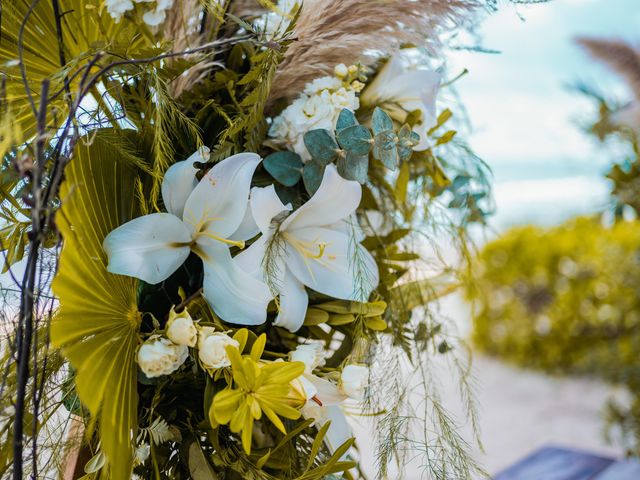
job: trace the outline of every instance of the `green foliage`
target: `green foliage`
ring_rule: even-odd
[[[563,225],[547,229],[529,226],[513,229],[485,246],[480,253],[474,271],[478,276],[468,285],[467,294],[476,307],[473,334],[474,344],[482,350],[520,365],[556,373],[596,376],[610,382],[626,384],[636,395],[640,394],[640,363],[637,353],[640,346],[640,256],[640,225],[636,222],[620,222],[609,228],[603,226],[595,219],[579,218]],[[638,428],[628,429],[623,422],[623,431],[636,437],[635,451],[639,453]],[[637,398],[632,408],[637,414]]]
[[[303,163],[299,156],[292,152],[282,151],[284,152],[276,152],[267,156],[263,161],[263,166],[273,178],[284,186],[291,187],[298,183],[302,175]]]

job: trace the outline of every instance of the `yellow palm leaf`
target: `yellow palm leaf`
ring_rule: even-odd
[[[10,2],[3,2],[0,47],[0,75],[6,79],[6,97],[9,109],[20,124],[25,140],[35,134],[35,117],[29,103],[28,91],[38,108],[42,79],[51,80],[50,95],[63,88],[65,76],[71,74],[98,50],[130,52],[147,40],[142,36],[135,33],[127,22],[116,24],[106,12],[101,12],[101,0],[59,0],[61,19],[61,35],[59,36],[52,1],[15,0]],[[48,110],[65,110],[64,95],[59,95]],[[18,62],[21,58],[26,75],[26,86],[23,81]],[[20,29],[24,22],[24,31],[20,42]],[[59,37],[63,48],[61,57]],[[64,117],[58,113],[57,119]],[[82,75],[75,77],[76,82]],[[70,86],[73,93],[74,84]],[[63,69],[62,58],[65,64]]]
[[[79,397],[98,421],[102,448],[108,459],[111,478],[130,478],[132,446],[137,424],[137,369],[135,359],[140,318],[137,308],[137,281],[133,278],[107,273],[107,259],[102,247],[103,240],[110,231],[139,214],[138,202],[134,201],[135,183],[139,173],[130,163],[123,161],[117,145],[113,143],[115,135],[111,134],[103,139],[99,134],[89,146],[79,144],[66,171],[66,179],[61,189],[62,208],[56,216],[58,227],[64,239],[57,275],[53,283],[53,289],[60,302],[60,308],[51,325],[51,337],[54,345],[62,349],[63,354],[77,371],[75,382]],[[122,135],[122,141],[126,142],[134,135]]]

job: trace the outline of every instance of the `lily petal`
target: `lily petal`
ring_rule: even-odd
[[[198,244],[204,267],[203,295],[217,315],[227,322],[242,325],[258,325],[264,323],[266,319],[267,306],[273,297],[265,284],[240,268],[233,260],[227,246],[217,241],[211,241]]]
[[[339,405],[332,405],[324,408],[324,422],[331,421],[324,440],[327,446],[332,453],[339,447],[351,438],[353,437],[352,430],[348,423],[345,415],[342,409]]]
[[[177,162],[170,167],[166,172],[162,184],[162,196],[165,207],[168,212],[182,219],[185,204],[188,198],[198,183],[196,176],[198,170],[194,167],[194,163],[199,162],[207,162],[210,150],[206,147],[202,147],[185,160]]]
[[[300,282],[313,290],[335,298],[362,301],[366,299],[378,282],[377,268],[370,254],[363,248],[359,248],[354,239],[342,232],[326,228],[317,227],[297,230],[293,233],[288,233],[286,249],[287,255],[287,266]],[[373,267],[373,272],[369,271]]]
[[[239,227],[244,219],[247,207],[251,181],[255,169],[261,160],[259,155],[252,153],[241,153],[228,158],[215,165],[202,179],[195,188],[186,203],[183,216],[184,221],[195,231],[208,231],[221,238],[229,238]]]
[[[249,201],[245,214],[241,223],[237,229],[229,238],[230,240],[237,241],[245,241],[250,239],[256,236],[260,231],[254,219],[250,206],[250,202]]]
[[[291,204],[284,205],[276,193],[274,185],[264,188],[256,187],[252,188],[250,201],[252,214],[260,230],[264,234],[268,234],[272,219],[282,212],[292,210]]]
[[[122,225],[108,234],[103,243],[103,247],[107,254],[109,259],[107,270],[112,273],[130,276],[141,279],[150,284],[156,284],[166,279],[185,262],[189,255],[191,238],[189,230],[178,217],[167,213],[155,213],[137,218]]]
[[[287,329],[292,332],[299,330],[303,325],[308,305],[308,295],[302,283],[289,271],[285,270],[282,284],[280,288],[280,300],[279,304],[280,310],[273,324]]]
[[[325,169],[324,175],[320,186],[314,195],[303,205],[289,216],[281,225],[281,230],[290,230],[315,226],[322,226],[336,223],[346,218],[356,210],[361,200],[362,190],[359,183],[342,178],[334,165],[328,165]]]
[[[328,380],[325,379],[312,374],[308,374],[303,377],[307,380],[307,382],[313,385],[312,391],[317,396],[324,406],[338,405],[345,401],[348,397],[342,393],[338,386]]]

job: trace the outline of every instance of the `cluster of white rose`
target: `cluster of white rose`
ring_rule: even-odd
[[[120,21],[124,14],[134,9],[134,3],[155,3],[154,8],[145,12],[143,15],[143,21],[150,26],[154,27],[163,23],[166,17],[166,10],[170,9],[173,6],[174,0],[105,0],[105,4],[107,11],[116,22]]]
[[[345,109],[355,112],[359,107],[358,94],[365,85],[359,81],[350,79],[358,72],[358,67],[341,64],[335,67],[334,76],[327,76],[319,78],[307,84],[302,94],[278,116],[274,119],[269,132],[269,136],[279,141],[283,146],[295,152],[306,162],[311,159],[303,140],[304,134],[311,130],[318,129],[324,129],[333,132],[340,112]]]
[[[138,352],[138,363],[143,373],[149,378],[172,374],[184,363],[188,356],[188,349],[198,346],[198,356],[202,366],[210,372],[230,365],[225,346],[232,345],[238,347],[238,342],[222,332],[218,332],[212,327],[198,327],[186,309],[177,314],[172,308],[166,326],[165,333],[166,337],[159,335],[153,335],[143,343]]]

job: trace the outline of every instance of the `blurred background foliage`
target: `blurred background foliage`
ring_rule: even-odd
[[[476,257],[473,277],[467,282],[465,294],[474,307],[472,339],[476,349],[520,366],[559,375],[577,375],[598,378],[627,388],[631,398],[622,402],[611,399],[604,409],[607,426],[607,440],[622,443],[628,455],[640,457],[640,292],[640,168],[638,99],[626,104],[606,96],[587,85],[576,86],[576,91],[592,100],[597,113],[595,119],[582,126],[584,130],[602,142],[611,156],[612,166],[605,174],[611,184],[611,202],[599,215],[574,218],[551,228],[530,225],[511,228],[481,248]],[[604,63],[626,80],[633,92],[640,84],[640,56],[632,47],[617,41],[580,39],[579,43],[596,59]]]

